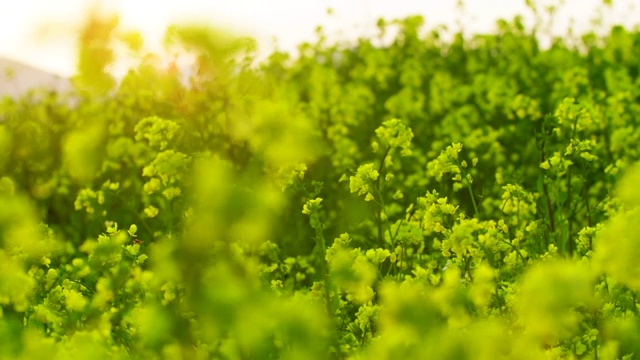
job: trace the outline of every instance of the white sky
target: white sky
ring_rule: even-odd
[[[328,33],[341,39],[352,38],[372,33],[378,18],[397,18],[415,14],[423,14],[428,26],[444,23],[455,28],[456,11],[456,0],[203,0],[103,0],[98,2],[105,11],[111,10],[120,13],[122,25],[126,28],[141,31],[150,47],[158,44],[168,24],[193,20],[232,28],[257,38],[261,50],[268,52],[275,37],[281,49],[294,50],[300,42],[314,39],[314,31],[317,25],[323,25]],[[75,63],[74,40],[69,34],[81,23],[83,14],[88,9],[91,2],[87,0],[0,0],[0,56],[16,59],[62,75],[72,75]],[[462,20],[466,30],[473,32],[491,32],[497,18],[510,18],[517,13],[526,13],[524,0],[466,0]],[[594,9],[603,0],[566,0],[563,10],[558,16],[556,33],[561,35],[569,24],[569,18],[575,18],[576,29],[586,29],[595,13]],[[640,0],[618,0],[603,14],[608,24],[617,23],[633,26],[640,21]],[[326,8],[333,8],[333,15],[327,16]],[[546,4],[560,3],[552,0],[541,0]]]

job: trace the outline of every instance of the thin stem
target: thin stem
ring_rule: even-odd
[[[593,226],[591,210],[588,197],[589,185],[588,178],[586,174],[586,170],[584,166],[582,168],[582,184],[581,195],[584,201],[585,206],[588,225],[589,227]]]
[[[477,216],[479,212],[478,209],[472,189],[470,180],[467,177],[467,186],[472,202],[474,210],[474,214]]]
[[[466,184],[472,201],[472,203],[474,210],[474,215],[477,216],[479,212],[471,184],[470,176],[469,174],[462,165],[460,161],[458,159],[454,159],[461,173],[461,174],[465,179]]]
[[[384,203],[381,192],[381,180],[383,176],[384,166],[387,157],[391,149],[390,145],[385,151],[379,166],[378,172],[379,176],[376,180],[375,187],[376,190],[380,199],[380,203],[379,204],[380,208],[377,214],[377,221],[378,243],[379,247],[383,247],[384,245],[383,233],[382,224],[381,212],[384,212]],[[391,233],[389,229],[390,237]]]
[[[587,214],[588,227],[593,227],[592,223],[591,210],[589,205],[589,201],[587,195],[587,188],[586,183],[583,187],[583,198],[585,203]],[[590,236],[589,241],[589,250],[593,250],[592,242],[592,238]]]
[[[512,247],[517,254],[521,259],[523,263],[523,264],[527,264],[526,263],[525,259],[517,247],[510,242],[506,240],[502,239],[501,240],[502,242],[506,244],[507,244]]]
[[[121,200],[126,209],[136,217],[138,218],[139,222],[149,234],[151,236],[153,236],[153,231],[145,220],[127,201],[127,200],[116,192],[113,192],[114,196],[120,200]]]
[[[574,214],[569,213],[571,214],[567,214],[567,225],[568,231],[567,244],[566,244],[569,255],[573,254],[573,247],[572,226],[573,222],[572,219]],[[567,202],[571,205],[572,190],[571,181],[572,179],[571,168],[567,168]]]
[[[391,239],[392,245],[395,246],[395,239],[396,239],[399,232],[400,228],[405,221],[406,220],[407,222],[410,221],[415,213],[415,207],[411,212],[408,217],[401,219],[399,224],[395,231],[392,238]]]
[[[406,219],[401,219],[397,227],[393,236],[390,240],[391,240],[392,245],[395,245],[395,240],[399,232],[400,227],[401,227],[405,220]]]
[[[380,212],[378,214],[378,218],[379,220],[378,225],[379,231],[382,231],[382,221],[380,213],[384,213],[385,217],[386,219],[387,217],[387,230],[390,237],[390,240],[393,244],[394,237],[392,234],[391,229],[391,225],[388,219],[382,195],[379,189],[375,188],[376,192],[380,199],[380,202],[376,202],[376,204],[378,204],[380,208]],[[384,244],[383,240],[380,244],[381,248]],[[380,239],[381,233],[379,233],[379,241],[381,241]]]
[[[517,227],[520,228],[521,221],[520,220],[520,208],[519,206],[520,200],[519,198],[515,198],[517,199],[516,205],[517,209],[517,216],[516,220],[517,222]]]
[[[471,257],[469,256],[465,256],[463,260],[464,264],[464,272],[463,276],[465,276],[465,275],[469,277],[470,282],[473,282],[473,275],[470,270],[471,261]]]
[[[572,231],[573,219],[576,213],[572,213],[567,216],[568,234],[567,245],[567,249],[570,256],[573,252],[574,243]],[[572,192],[572,185],[571,183],[572,179],[572,175],[571,166],[567,170],[567,200],[568,204],[571,204]],[[576,136],[577,130],[577,124],[579,116],[576,116],[573,125],[571,137],[573,140]]]
[[[335,321],[330,291],[330,284],[328,270],[328,266],[326,262],[326,244],[323,233],[323,228],[322,224],[319,226],[315,227],[316,233],[316,243],[320,251],[321,258],[320,261],[322,268],[321,270],[324,282],[324,294],[326,306],[326,310],[329,321],[332,329],[335,329]],[[336,350],[339,351],[339,344],[334,330],[331,335],[333,344]]]
[[[505,213],[504,212],[504,209],[506,205],[509,201],[511,201],[515,198],[512,193],[503,203],[501,207],[501,212]]]
[[[546,205],[549,216],[549,221],[550,229],[551,233],[555,233],[555,227],[554,212],[552,207],[547,185],[543,179],[543,193],[546,201]],[[540,162],[543,163],[546,161],[544,151],[545,144],[545,140],[543,140],[542,143],[541,153],[541,157]]]
[[[83,283],[81,281],[72,279],[67,279],[70,281],[78,284],[85,288],[91,295],[93,295],[95,294],[94,291],[87,286]]]
[[[397,273],[395,274],[396,278],[396,280],[400,281],[400,277],[402,272],[402,261],[403,257],[402,256],[403,248],[401,248],[401,251],[398,257],[397,258],[396,265],[397,263]]]

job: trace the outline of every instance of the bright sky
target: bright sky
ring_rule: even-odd
[[[122,25],[127,28],[141,31],[152,49],[158,45],[168,24],[193,20],[235,29],[256,38],[262,51],[267,52],[272,48],[273,38],[277,39],[280,49],[294,50],[300,42],[313,40],[315,27],[322,24],[329,34],[341,39],[350,39],[373,33],[378,18],[397,18],[415,14],[423,14],[428,26],[444,23],[455,28],[457,15],[456,0],[203,0],[105,0],[98,2],[105,11],[114,11],[120,14]],[[72,75],[75,62],[74,39],[68,34],[81,23],[82,17],[91,2],[86,0],[0,0],[0,56],[22,61],[62,75]],[[497,18],[510,18],[517,13],[526,13],[524,0],[466,0],[462,21],[466,30],[473,32],[491,32]],[[576,30],[587,29],[597,7],[603,0],[565,0],[563,10],[558,16],[556,33],[561,35],[569,24],[569,18],[574,18]],[[639,22],[640,8],[633,5],[639,0],[614,0],[614,6],[604,12],[607,24],[620,23],[631,27]],[[560,1],[540,0],[545,4],[556,4]],[[333,15],[327,16],[326,8],[333,8]]]

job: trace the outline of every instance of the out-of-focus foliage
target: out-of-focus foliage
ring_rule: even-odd
[[[629,359],[640,355],[639,259],[640,158],[640,33],[616,26],[603,38],[592,33],[553,40],[549,48],[539,47],[540,28],[527,29],[520,18],[499,21],[493,34],[465,36],[438,29],[426,32],[421,16],[379,23],[379,35],[396,34],[388,44],[372,37],[347,45],[332,45],[321,35],[317,43],[300,45],[298,58],[277,52],[260,64],[253,63],[254,42],[200,26],[171,27],[165,37],[169,53],[194,60],[188,72],[144,52],[143,38],[119,28],[117,18],[90,17],[81,33],[76,93],[1,100],[0,107],[0,358],[17,359],[213,359],[542,359],[546,358]],[[108,69],[122,44],[139,58],[139,64],[117,83]]]

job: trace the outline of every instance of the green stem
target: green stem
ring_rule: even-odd
[[[520,199],[518,198],[516,198],[516,205],[517,211],[516,209],[517,214],[516,215],[517,227],[520,228],[521,221],[520,220],[520,209],[519,205]]]
[[[387,157],[391,149],[390,145],[385,151],[379,166],[378,172],[379,176],[376,180],[375,186],[375,190],[377,191],[380,201],[379,205],[380,209],[377,213],[377,222],[378,242],[379,248],[384,246],[383,232],[382,225],[382,221],[380,213],[385,211],[384,206],[384,202],[382,197],[381,188],[381,180],[384,175],[383,173],[384,169],[384,165]],[[390,229],[389,231],[391,236]]]
[[[401,219],[399,223],[397,228],[396,228],[395,232],[391,238],[390,241],[391,239],[392,246],[395,246],[395,240],[399,232],[400,227],[401,227],[405,220],[404,218],[402,219]],[[391,234],[390,235],[391,237]]]
[[[574,246],[573,241],[574,243],[572,231],[573,223],[574,212],[567,214],[567,222],[568,232],[567,245],[566,243],[568,253],[570,256],[573,254]],[[572,189],[571,182],[572,178],[571,169],[570,167],[567,171],[567,202],[571,205]]]
[[[401,251],[400,255],[397,260],[398,266],[397,280],[400,281],[401,281],[402,269],[402,262],[404,259],[405,253],[405,249],[404,244],[401,248]],[[406,265],[406,260],[405,262],[405,267]]]
[[[474,214],[477,216],[479,212],[478,209],[473,192],[470,181],[467,177],[466,182],[467,182],[467,186],[472,202],[474,210]]]
[[[324,283],[324,294],[326,306],[326,310],[330,325],[330,329],[334,329],[331,333],[331,341],[336,351],[332,358],[338,358],[339,344],[335,331],[336,327],[336,322],[334,316],[333,304],[332,303],[330,291],[330,283],[328,265],[326,261],[326,244],[323,233],[324,226],[319,220],[319,214],[312,214],[312,217],[317,216],[318,225],[314,225],[312,220],[312,226],[316,232],[315,240],[320,253],[319,263],[321,267],[321,273]]]
[[[570,256],[573,254],[574,242],[572,231],[573,221],[574,214],[568,214],[567,219],[568,230],[567,249]],[[571,205],[572,203],[572,183],[571,185],[572,177],[572,172],[570,166],[567,170],[567,203]],[[577,132],[577,123],[580,116],[576,116],[574,120],[572,130],[571,139],[575,139]]]
[[[120,200],[127,210],[138,219],[139,222],[143,227],[149,234],[151,236],[153,236],[153,231],[151,228],[142,216],[140,216],[140,213],[135,210],[124,197],[120,195],[116,192],[113,192],[113,194],[116,198]]]
[[[391,229],[391,225],[388,219],[382,195],[379,189],[375,187],[375,189],[380,200],[380,202],[376,202],[376,204],[378,204],[380,208],[380,212],[378,214],[378,220],[379,231],[382,231],[382,220],[380,214],[380,213],[384,213],[388,225],[387,228],[388,233],[390,237],[390,240],[393,244],[395,238],[392,233]],[[381,247],[383,247],[384,243],[381,239],[381,233],[379,233],[380,248]]]
[[[503,239],[501,239],[502,242],[509,245],[517,254],[521,259],[524,265],[525,263],[526,265],[526,261],[525,259],[517,247],[510,242]]]
[[[464,272],[463,277],[466,276],[468,276],[470,281],[473,282],[473,275],[470,270],[471,261],[471,257],[465,255],[463,259],[464,267]]]
[[[471,180],[469,178],[469,174],[462,165],[460,161],[458,159],[454,159],[458,166],[458,168],[461,172],[461,176],[464,177],[472,202],[472,203],[474,210],[474,215],[477,216],[479,212],[471,184]]]
[[[545,196],[547,210],[549,217],[549,226],[551,234],[555,234],[555,227],[554,212],[552,207],[547,185],[544,179],[544,173],[543,176],[542,183],[544,198]],[[540,163],[544,163],[546,161],[545,156],[545,140],[543,140],[540,151]]]
[[[84,288],[92,295],[96,294],[94,292],[94,291],[87,286],[83,283],[81,281],[72,279],[67,279],[70,281],[78,284]]]

